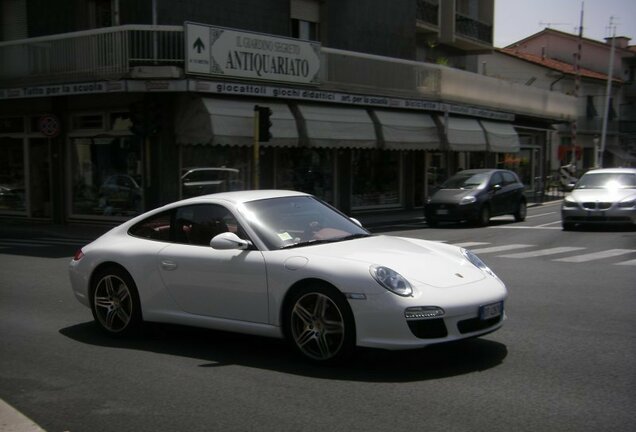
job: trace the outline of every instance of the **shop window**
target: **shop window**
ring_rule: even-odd
[[[74,115],[72,118],[72,128],[75,130],[104,130],[104,119],[102,114],[83,114],[81,115]]]
[[[109,127],[111,131],[118,132],[129,132],[132,126],[131,116],[129,112],[120,112],[116,113],[111,113],[109,116]]]
[[[142,210],[142,165],[141,150],[138,140],[132,137],[102,137],[98,138],[76,138],[71,141],[72,175],[72,213],[77,216],[86,215],[129,217],[139,214]]]
[[[385,150],[352,150],[351,174],[352,190],[352,208],[359,209],[385,207],[398,207],[402,205],[401,188],[402,166],[400,152]]]
[[[187,197],[227,191],[242,190],[250,186],[250,166],[252,155],[252,149],[248,147],[208,146],[181,146],[181,197]]]
[[[0,137],[0,213],[13,213],[17,212],[22,213],[26,211],[25,176],[24,155],[24,148],[22,139],[4,137]]]
[[[4,117],[0,119],[0,134],[19,133],[24,133],[24,119],[21,117]]]
[[[276,158],[276,188],[300,191],[312,194],[329,203],[334,204],[334,152],[330,149],[286,149],[277,151]]]

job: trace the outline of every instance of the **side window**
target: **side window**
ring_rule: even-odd
[[[515,176],[510,172],[503,172],[502,174],[503,176],[505,186],[506,185],[516,184],[517,182],[517,180]]]
[[[129,229],[129,234],[133,236],[162,241],[169,241],[170,237],[171,219],[171,212],[167,211],[150,217],[141,222],[138,223]]]
[[[494,173],[490,181],[489,185],[492,186],[496,185],[498,184],[503,186],[503,180],[502,176],[500,172],[495,172],[497,173]]]
[[[197,205],[185,206],[177,209],[175,217],[175,242],[180,243],[204,246],[208,246],[212,238],[221,233],[226,232],[233,232],[243,239],[247,239],[246,235],[231,212],[223,206],[214,204],[201,204]]]

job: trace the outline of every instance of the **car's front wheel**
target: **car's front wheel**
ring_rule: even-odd
[[[319,284],[312,284],[311,286],[303,287],[292,294],[285,316],[285,328],[287,337],[295,350],[305,357],[313,361],[321,363],[333,363],[341,361],[350,356],[355,347],[355,325],[352,312],[344,295],[331,286]]]
[[[93,279],[90,298],[91,308],[95,321],[101,329],[109,335],[118,336],[126,335],[138,329],[141,323],[141,310],[137,288],[131,276],[123,269],[117,266],[109,266],[97,271]]]

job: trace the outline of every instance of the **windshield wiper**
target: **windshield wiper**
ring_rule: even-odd
[[[361,233],[357,233],[359,234],[354,234],[347,236],[339,238],[329,239],[320,239],[310,240],[289,245],[284,246],[279,249],[288,249],[315,245],[328,243],[332,243],[350,240],[360,238],[369,237],[373,234]]]

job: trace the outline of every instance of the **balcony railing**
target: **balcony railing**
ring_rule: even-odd
[[[390,58],[323,47],[321,54],[320,89],[461,104],[482,108],[565,121],[572,121],[576,115],[576,99],[568,95],[522,86],[506,81],[433,64]],[[182,26],[155,26],[136,25],[109,28],[15,41],[0,42],[0,87],[6,88],[94,80],[131,79],[133,67],[141,65],[172,65],[184,69],[184,31]]]
[[[493,30],[492,25],[484,23],[462,14],[457,13],[455,17],[456,31],[459,35],[480,41],[492,45],[493,41]]]
[[[418,0],[417,3],[416,18],[427,23],[437,26],[439,25],[439,4],[437,1],[427,0]]]
[[[6,42],[0,42],[0,82],[4,87],[85,79],[116,79],[126,77],[132,66],[147,64],[183,64],[184,58],[183,26],[150,26],[128,25],[126,26],[114,27]]]

